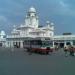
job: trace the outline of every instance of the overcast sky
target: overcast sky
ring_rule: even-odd
[[[40,25],[44,25],[42,26],[46,25],[46,20],[49,20],[50,22],[54,22],[55,26],[55,34],[61,34],[65,32],[70,32],[74,34],[75,34],[75,0],[0,0],[0,30],[5,30],[7,34],[8,32],[9,34],[9,30],[10,32],[13,26],[14,25],[19,26],[17,25],[23,24],[25,19],[26,13],[31,6],[34,6],[36,8],[38,16],[39,16],[40,21]]]

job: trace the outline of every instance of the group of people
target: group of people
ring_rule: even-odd
[[[64,51],[66,56],[67,56],[69,52],[69,55],[74,56],[75,52],[75,48],[73,46],[69,45],[68,45],[64,47]]]

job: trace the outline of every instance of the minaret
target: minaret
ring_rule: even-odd
[[[55,23],[51,22],[50,26],[53,31],[54,31],[54,24]]]
[[[13,31],[12,29],[11,34],[14,34],[16,31],[16,27],[17,26],[13,25]]]
[[[13,31],[17,30],[16,29],[16,25],[13,26]]]
[[[47,27],[50,28],[50,21],[46,21]]]
[[[32,26],[30,27],[38,28],[38,16],[36,14],[36,9],[33,7],[31,7],[28,12],[26,16],[25,23],[26,26]]]
[[[3,39],[6,35],[4,31],[2,30],[0,33],[0,39]]]
[[[48,20],[46,23],[47,25],[47,29],[48,29],[47,31],[47,35],[53,36],[54,34],[54,23],[50,23]]]

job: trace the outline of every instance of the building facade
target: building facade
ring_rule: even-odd
[[[17,46],[19,48],[23,48],[23,44],[26,39],[31,38],[40,38],[38,37],[43,38],[49,38],[52,42],[53,40],[53,48],[56,44],[57,45],[61,47],[63,47],[67,45],[67,44],[71,44],[71,45],[75,46],[75,35],[54,35],[54,24],[49,22],[48,20],[46,23],[47,24],[42,27],[39,26],[41,26],[39,22],[39,17],[38,17],[36,9],[33,7],[31,7],[28,11],[26,15],[24,24],[17,27],[14,25],[10,35],[7,35],[7,37],[4,31],[1,31],[0,34],[0,46],[3,47],[13,47]]]
[[[19,48],[23,48],[23,43],[26,38],[31,38],[42,37],[40,38],[44,37],[42,38],[47,38],[47,37],[52,39],[52,38],[54,35],[54,24],[49,22],[50,21],[47,21],[45,26],[43,27],[38,27],[40,26],[39,23],[39,19],[35,8],[33,7],[31,7],[28,11],[26,17],[25,16],[25,21],[24,25],[20,25],[19,27],[14,26],[13,30],[11,31],[11,35],[7,35],[7,39],[6,37],[7,41],[7,43],[6,41],[7,45],[6,43],[7,47],[14,47],[16,44]]]

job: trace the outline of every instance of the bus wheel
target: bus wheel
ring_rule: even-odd
[[[46,54],[49,54],[49,52],[46,52]]]
[[[27,48],[27,52],[30,52],[30,48]]]

